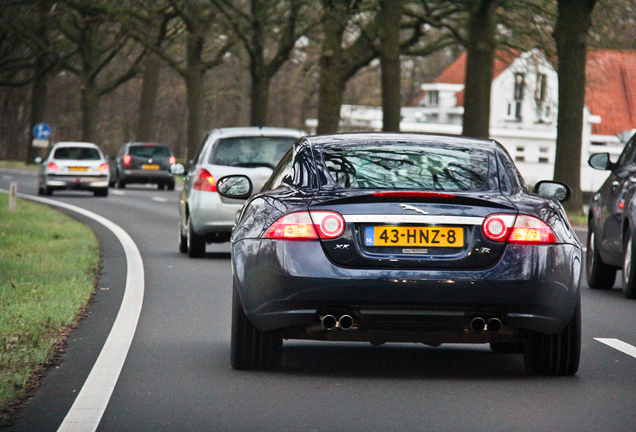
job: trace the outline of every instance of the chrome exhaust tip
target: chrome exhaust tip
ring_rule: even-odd
[[[486,328],[486,322],[483,318],[479,317],[476,317],[471,320],[469,327],[471,331],[476,333],[481,332]]]
[[[498,333],[501,329],[503,325],[500,319],[496,318],[492,318],[488,320],[487,327],[488,332],[493,333]]]
[[[338,321],[338,327],[343,330],[349,330],[353,327],[354,323],[354,322],[353,318],[349,315],[342,315]]]
[[[327,315],[320,317],[320,320],[322,325],[324,329],[329,330],[333,330],[338,324],[338,320],[332,315]]]

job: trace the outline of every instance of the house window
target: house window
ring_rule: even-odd
[[[525,78],[525,74],[521,73],[515,73],[514,99],[514,100],[518,101],[522,101],[524,97]]]
[[[437,107],[439,104],[439,91],[435,90],[434,90],[427,92],[427,101],[426,105],[432,107]]]
[[[517,146],[516,149],[517,152],[523,152],[525,151],[525,147],[521,146]]]
[[[516,156],[515,159],[516,162],[525,162],[525,157],[523,156]]]
[[[549,148],[547,147],[540,147],[539,149],[540,153],[547,153],[549,152]]]
[[[549,163],[549,159],[546,157],[539,157],[539,163],[543,163],[545,164]]]
[[[537,74],[537,78],[535,92],[535,99],[538,103],[540,102],[544,102],[546,98],[547,86],[547,76],[544,74]]]

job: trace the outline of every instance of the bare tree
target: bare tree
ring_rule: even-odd
[[[382,130],[396,132],[400,131],[401,113],[401,101],[400,42],[400,28],[403,12],[403,0],[380,0],[380,14],[379,31],[380,49],[383,126]]]
[[[250,124],[254,126],[264,126],[267,122],[270,85],[273,77],[288,60],[297,40],[315,25],[316,20],[309,18],[316,15],[308,0],[245,0],[241,1],[227,0],[210,0],[221,12],[226,20],[233,35],[239,40],[247,55],[248,67],[251,79],[250,100],[251,98]]]

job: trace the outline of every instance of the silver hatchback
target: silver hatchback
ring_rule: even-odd
[[[230,199],[221,197],[216,190],[216,180],[229,174],[243,174],[248,176],[254,186],[254,192],[258,192],[269,177],[281,158],[297,139],[307,134],[303,131],[294,129],[263,127],[240,127],[234,128],[215,129],[209,132],[191,161],[189,170],[185,178],[179,201],[179,251],[193,257],[204,256],[206,244],[228,242],[237,215],[245,200]]]

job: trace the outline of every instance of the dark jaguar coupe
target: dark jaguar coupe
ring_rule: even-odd
[[[579,286],[582,248],[560,203],[568,199],[571,191],[566,185],[552,181],[539,182],[530,193],[506,150],[496,141],[437,135],[369,133],[303,137],[287,152],[261,191],[247,199],[232,234],[233,303],[231,362],[234,369],[274,369],[282,365],[283,340],[365,341],[377,346],[386,342],[421,343],[436,346],[445,343],[488,343],[494,352],[522,352],[528,373],[552,375],[572,375],[577,372],[580,358],[581,310]],[[219,179],[216,189],[226,198],[247,198],[253,191],[248,177],[235,175]]]

